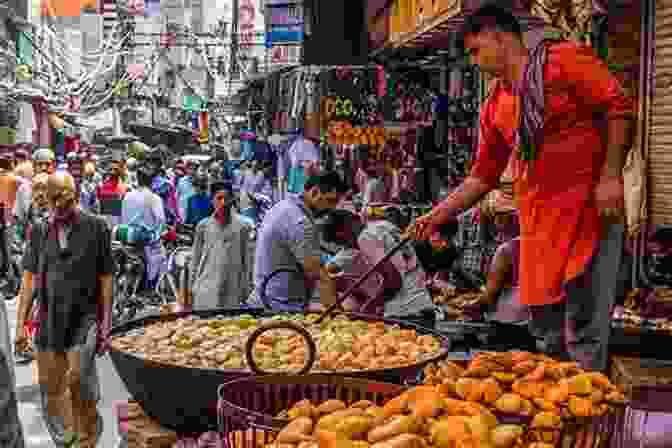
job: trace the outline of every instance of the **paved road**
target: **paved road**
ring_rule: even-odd
[[[16,365],[17,387],[17,398],[19,402],[19,412],[28,448],[55,448],[41,418],[38,388],[33,382],[31,365],[23,366]],[[118,438],[116,426],[116,417],[113,410],[113,405],[115,401],[128,399],[129,395],[123,383],[117,374],[109,357],[98,358],[97,366],[101,385],[102,399],[99,405],[99,409],[104,421],[104,430],[98,446],[102,448],[114,448],[117,444]],[[15,334],[16,301],[6,301],[11,336]]]

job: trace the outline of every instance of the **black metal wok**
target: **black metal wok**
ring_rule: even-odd
[[[139,356],[112,348],[109,353],[114,366],[133,398],[138,401],[148,415],[164,426],[185,433],[196,433],[216,429],[217,425],[217,390],[220,384],[244,376],[253,375],[249,370],[237,369],[209,369],[174,366],[147,360]],[[436,331],[392,320],[374,318],[367,315],[347,314],[354,318],[380,321],[390,324],[398,324],[404,328],[413,328],[420,334],[430,334],[439,338],[442,345],[442,351],[432,358],[408,367],[370,370],[338,373],[349,377],[359,377],[399,384],[414,381],[418,374],[426,364],[437,361],[446,357],[450,347],[450,340]],[[212,310],[147,317],[134,320],[116,327],[112,331],[113,337],[155,322],[176,320],[177,318],[192,315],[204,318],[220,316],[232,317],[245,314],[257,317],[271,317],[273,313],[258,309],[237,309],[231,310],[216,309]]]

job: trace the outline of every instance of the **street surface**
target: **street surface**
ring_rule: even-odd
[[[23,427],[27,448],[56,448],[49,435],[41,417],[39,392],[37,385],[33,385],[32,365],[16,365],[17,389],[17,395],[20,419]],[[117,374],[109,357],[105,356],[97,359],[97,365],[101,386],[101,392],[102,396],[98,408],[104,420],[104,427],[102,437],[97,446],[103,448],[113,448],[117,446],[118,437],[113,406],[115,401],[125,400],[130,397],[122,381]],[[11,335],[15,335],[16,300],[6,302]]]

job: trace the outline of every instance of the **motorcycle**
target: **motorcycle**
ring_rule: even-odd
[[[169,255],[159,275],[155,286],[149,287],[147,280],[147,266],[143,246],[113,241],[113,256],[117,267],[115,277],[114,286],[113,325],[118,325],[140,316],[154,311],[159,312],[162,306],[175,302],[178,293],[180,273],[186,266],[189,253],[193,244],[193,227],[187,226],[178,226],[175,232],[165,232],[161,237],[163,248]],[[171,233],[175,238],[170,237]]]
[[[127,322],[135,317],[152,303],[140,294],[145,278],[145,263],[143,250],[114,241],[112,245],[113,256],[116,267],[115,272],[113,302],[113,312],[112,321],[114,326]]]
[[[168,303],[176,301],[183,284],[187,277],[186,274],[191,257],[194,238],[194,234],[195,226],[183,225],[177,225],[174,239],[164,239],[164,247],[168,255],[165,267],[159,277],[156,287],[156,293],[162,299],[164,303]]]

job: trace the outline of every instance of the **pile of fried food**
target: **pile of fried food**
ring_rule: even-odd
[[[414,387],[381,405],[368,401],[359,401],[349,404],[339,400],[329,400],[318,404],[304,399],[276,416],[290,421],[267,448],[556,448],[562,443],[574,442],[578,431],[584,439],[594,441],[580,446],[597,446],[602,435],[589,430],[584,417],[601,416],[613,411],[624,403],[624,396],[603,374],[580,370],[575,364],[556,362],[549,358],[528,353],[487,353],[473,360],[466,369],[452,362],[444,362],[427,370],[428,384]],[[576,429],[574,434],[564,431],[569,425]]]
[[[574,362],[560,362],[544,355],[527,352],[485,352],[479,354],[464,367],[455,362],[444,361],[424,367],[425,384],[437,386],[448,397],[482,405],[497,415],[526,417],[532,421],[531,426],[559,430],[565,425],[593,417],[600,417],[623,408],[626,400],[622,390],[601,373],[585,371]]]
[[[641,289],[637,288],[629,291],[626,297],[622,311],[614,315],[615,319],[622,322],[627,327],[640,327],[646,324],[654,326],[657,331],[668,332],[672,332],[672,288],[659,287],[652,289]]]
[[[465,291],[452,287],[446,287],[433,290],[433,300],[436,305],[441,305],[446,315],[446,318],[450,320],[469,320],[469,316],[465,312],[465,308],[479,303],[482,295],[481,291]]]
[[[318,325],[314,323],[320,315],[289,315],[258,319],[251,316],[242,316],[231,318],[198,319],[190,317],[150,324],[139,332],[134,332],[113,338],[112,345],[117,350],[131,353],[159,363],[195,368],[218,369],[247,369],[244,353],[245,344],[250,334],[261,325],[278,320],[290,320],[309,331],[317,347],[317,355],[313,371],[355,371],[409,366],[435,357],[445,352],[439,339],[430,335],[418,335],[415,330],[409,330],[379,322],[369,322],[340,315],[327,319]],[[304,365],[307,347],[302,337],[292,330],[278,329],[261,334],[252,350],[256,364],[265,371],[299,371]]]

